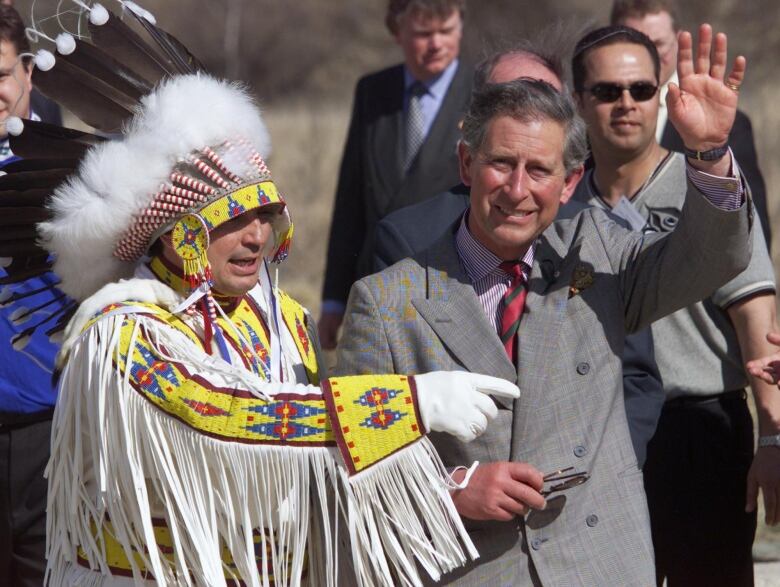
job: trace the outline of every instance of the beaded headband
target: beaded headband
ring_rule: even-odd
[[[264,206],[276,204],[281,206],[280,214],[273,221],[275,240],[273,261],[280,262],[287,256],[293,231],[288,211],[271,178],[271,174],[263,159],[246,140],[234,142],[226,141],[217,148],[225,156],[220,156],[215,149],[208,147],[190,154],[187,159],[178,163],[170,174],[169,181],[161,185],[149,204],[136,217],[116,246],[113,254],[124,261],[134,261],[143,256],[154,241],[173,227],[179,219],[188,214],[198,214],[209,231],[245,212]]]

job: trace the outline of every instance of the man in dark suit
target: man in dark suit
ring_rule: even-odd
[[[446,190],[458,181],[456,146],[459,135],[458,124],[469,100],[471,89],[471,70],[458,61],[465,4],[465,0],[389,0],[386,21],[388,28],[403,51],[404,63],[364,77],[357,83],[351,121],[343,156],[335,201],[327,255],[322,312],[319,327],[322,347],[334,348],[348,293],[353,282],[371,271],[373,232],[377,222],[388,213]]]
[[[676,66],[678,45],[677,38],[679,23],[675,0],[615,0],[611,14],[611,24],[618,24],[628,26],[646,34],[655,43],[661,61],[660,92],[660,104],[656,138],[661,146],[672,151],[683,152],[684,146],[679,134],[668,120],[666,108],[666,94],[670,82],[677,83]],[[771,229],[769,221],[765,181],[759,167],[751,121],[744,112],[738,110],[729,138],[728,143],[750,187],[756,211],[761,221],[768,248],[771,252]]]

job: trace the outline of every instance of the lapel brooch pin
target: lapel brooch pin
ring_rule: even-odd
[[[593,268],[589,263],[580,263],[574,269],[568,295],[569,299],[579,294],[592,285],[594,281]]]

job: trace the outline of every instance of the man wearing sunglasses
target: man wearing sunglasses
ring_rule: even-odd
[[[652,40],[658,51],[661,62],[660,83],[659,89],[660,101],[656,138],[661,146],[674,151],[683,151],[684,146],[679,134],[668,120],[665,98],[670,83],[678,83],[676,68],[678,46],[677,37],[679,30],[679,17],[676,0],[615,0],[612,7],[610,23],[614,25],[624,25],[643,32]],[[744,112],[738,110],[729,138],[729,144],[751,189],[751,193],[757,214],[761,220],[768,249],[771,250],[771,233],[766,198],[766,188],[764,179],[759,167],[751,121]]]
[[[740,586],[753,584],[751,548],[756,523],[755,504],[758,485],[763,489],[769,524],[779,521],[775,495],[780,485],[780,450],[775,446],[760,447],[751,467],[753,440],[752,423],[746,401],[745,386],[752,385],[758,408],[760,435],[772,436],[780,431],[780,404],[771,385],[745,376],[744,362],[771,352],[763,336],[767,326],[775,324],[775,288],[772,264],[758,222],[753,230],[753,252],[747,269],[706,298],[652,324],[655,354],[667,398],[654,438],[649,445],[644,473],[651,518],[658,584],[667,578],[670,586]],[[659,106],[659,55],[653,42],[641,32],[624,26],[608,26],[584,36],[577,45],[572,64],[576,102],[587,127],[595,166],[586,172],[575,193],[574,200],[608,209],[625,219],[638,232],[648,235],[671,233],[680,221],[687,190],[685,154],[670,152],[657,143],[655,130]]]

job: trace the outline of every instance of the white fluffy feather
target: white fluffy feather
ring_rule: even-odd
[[[38,226],[43,243],[48,250],[56,255],[55,271],[62,278],[61,289],[76,300],[84,300],[104,285],[132,275],[135,264],[121,261],[113,255],[114,248],[137,214],[150,204],[160,184],[167,179],[176,162],[194,150],[216,145],[227,139],[242,137],[247,138],[264,158],[270,152],[270,139],[257,107],[251,98],[240,86],[203,75],[187,75],[167,80],[142,100],[142,108],[129,125],[121,140],[104,143],[92,149],[82,162],[78,174],[56,190],[50,206],[54,219]]]

